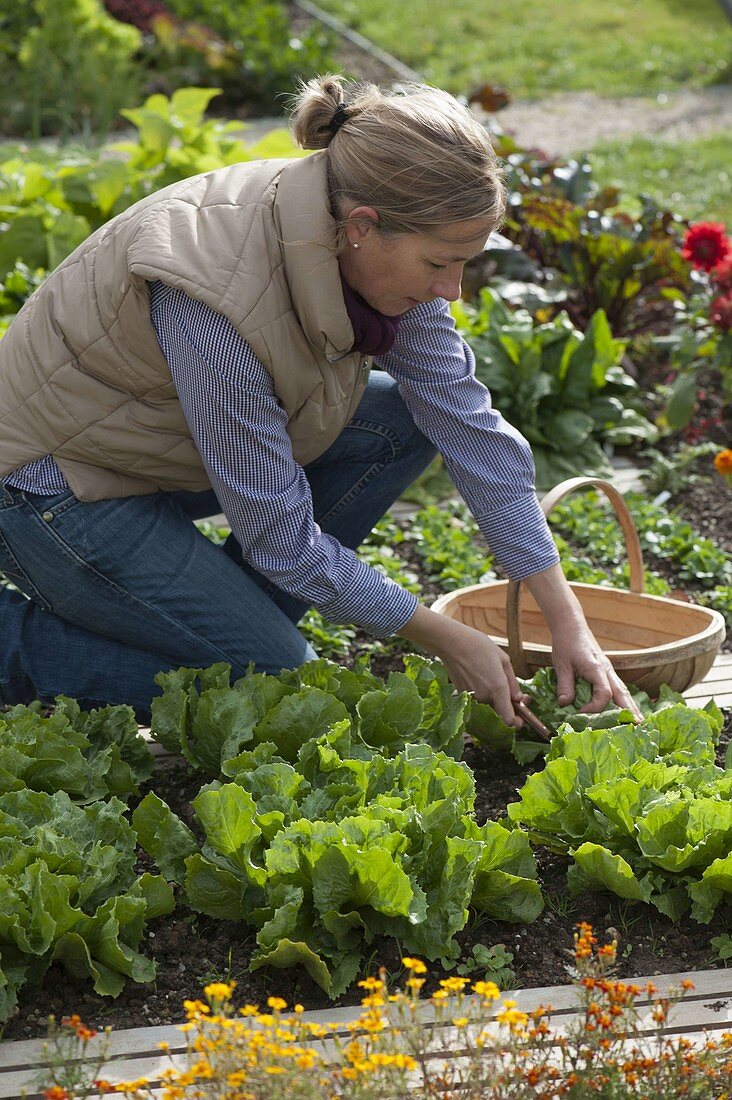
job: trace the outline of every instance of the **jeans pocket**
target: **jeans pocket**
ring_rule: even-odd
[[[65,490],[52,496],[37,496],[26,494],[26,501],[33,511],[40,513],[45,521],[50,521],[59,517],[81,503],[75,496],[71,490]]]

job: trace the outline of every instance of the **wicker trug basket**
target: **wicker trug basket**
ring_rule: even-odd
[[[547,516],[560,499],[577,489],[594,487],[603,491],[612,503],[624,533],[630,568],[630,591],[573,582],[569,584],[581,603],[590,628],[621,678],[654,696],[663,684],[680,693],[705,678],[725,637],[725,624],[720,612],[682,600],[644,594],[642,551],[633,520],[621,495],[610,483],[597,478],[581,477],[562,482],[545,496],[541,504]],[[522,595],[520,582],[496,581],[466,587],[440,597],[431,609],[488,634],[510,656],[517,675],[526,678],[551,662],[551,634],[538,606],[529,594]]]

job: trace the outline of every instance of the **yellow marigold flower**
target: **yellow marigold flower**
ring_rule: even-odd
[[[500,991],[497,985],[491,981],[478,981],[471,986],[473,992],[487,1000],[497,1000],[500,995]]]
[[[228,1074],[227,1073],[226,1081],[228,1085],[237,1086],[243,1084],[246,1080],[247,1074],[245,1070],[235,1070]]]
[[[452,992],[461,992],[469,983],[469,979],[462,977],[453,976],[446,979],[442,979],[439,984],[442,988]]]
[[[257,1005],[246,1004],[239,1009],[240,1015],[247,1017],[256,1016],[259,1010]]]
[[[302,1014],[305,1010],[303,1005],[299,1003],[296,1003],[293,1008],[294,1012],[298,1014]]]
[[[230,999],[233,993],[236,984],[235,980],[227,983],[223,982],[216,982],[210,983],[204,987],[204,993],[209,1000],[221,1001]]]
[[[284,1011],[287,1007],[287,1003],[283,998],[271,996],[267,1000],[267,1006],[276,1011]]]
[[[405,983],[406,987],[412,990],[417,991],[421,989],[425,983],[426,979],[422,978],[417,978],[413,977],[408,979]]]
[[[434,992],[431,996],[431,1001],[439,1001],[447,999],[449,995],[448,991],[444,989],[441,989]]]
[[[265,1066],[265,1072],[271,1075],[276,1075],[285,1073],[285,1068],[278,1066]]]
[[[513,1007],[516,1002],[503,1002],[509,1007],[504,1007],[502,1011],[496,1015],[497,1022],[510,1028],[510,1030],[516,1033],[525,1030],[528,1022],[528,1014],[520,1011]]]
[[[409,957],[404,957],[401,961],[403,966],[407,969],[417,974],[427,974],[427,967],[421,960]]]
[[[467,1026],[469,1022],[468,1018],[463,1016],[464,1017],[459,1017],[453,1018],[451,1022],[455,1027],[459,1028],[463,1028]]]
[[[383,989],[384,983],[380,980],[371,976],[358,982],[358,986],[364,989],[375,992]]]

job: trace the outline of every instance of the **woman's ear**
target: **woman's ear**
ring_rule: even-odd
[[[368,238],[369,234],[377,230],[379,225],[379,214],[373,207],[365,206],[356,206],[349,211],[345,219],[345,229],[348,246],[361,245]]]

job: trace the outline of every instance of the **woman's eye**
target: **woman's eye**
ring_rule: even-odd
[[[430,262],[430,264],[433,269],[440,270],[445,270],[447,266],[447,265],[438,264],[433,262]]]

